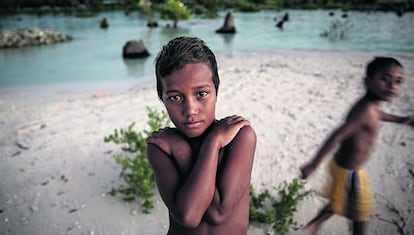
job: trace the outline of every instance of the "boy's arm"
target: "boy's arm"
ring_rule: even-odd
[[[179,172],[172,158],[169,156],[156,145],[149,142],[147,149],[149,161],[154,170],[155,175],[158,188],[161,195],[170,212],[177,222],[186,227],[197,227],[201,221],[204,214],[211,203],[215,189],[215,185],[218,162],[218,154],[220,149],[228,144],[242,127],[250,123],[237,117],[230,117],[221,121],[217,124],[218,128],[214,128],[214,135],[209,135],[203,143],[198,156],[190,171],[186,177],[180,176]],[[174,156],[175,159],[182,156]]]
[[[397,123],[411,125],[409,126],[414,127],[414,117],[404,117],[391,114],[380,111],[381,116],[381,120],[383,121]]]
[[[182,183],[183,179],[181,178],[179,170],[176,165],[171,155],[169,155],[164,151],[157,145],[153,143],[148,143],[147,148],[147,157],[151,166],[153,170],[158,190],[162,199],[167,207],[169,211],[174,217],[178,217],[177,214],[177,207],[175,201],[176,197],[176,193]],[[178,219],[177,222],[181,222]]]
[[[216,190],[216,183],[218,186],[221,177],[218,172],[219,154],[220,150],[229,145],[232,145],[241,131],[242,128],[250,125],[250,123],[242,117],[234,115],[225,118],[216,123],[214,127],[209,133],[201,146],[201,147],[197,160],[192,167],[186,182],[177,194],[178,198],[182,199],[182,210],[185,214],[183,218],[187,218],[190,224],[197,225],[201,222],[207,210],[212,203]],[[227,161],[228,155],[225,155],[221,161]],[[214,164],[209,164],[213,160]],[[217,188],[220,189],[219,185]]]
[[[227,148],[222,160],[220,168],[220,172],[218,172],[216,188],[212,202],[205,215],[207,220],[210,224],[217,225],[224,223],[235,207],[239,204],[241,199],[249,189],[255,149],[256,145],[256,136],[254,131],[251,126],[244,126],[239,132]]]
[[[364,121],[368,119],[369,115],[367,111],[363,111],[361,110],[354,113],[350,115],[343,125],[342,125],[331,134],[325,141],[315,156],[311,161],[304,165],[300,169],[302,178],[306,179],[315,171],[318,166],[322,161],[337,145],[357,131],[361,125],[363,125]]]

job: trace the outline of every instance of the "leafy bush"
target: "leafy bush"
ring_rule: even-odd
[[[165,111],[159,112],[153,109],[147,107],[149,129],[138,133],[133,130],[134,124],[129,125],[127,129],[115,129],[114,133],[104,138],[104,142],[112,142],[121,146],[122,153],[114,156],[116,163],[122,166],[121,176],[127,185],[127,186],[122,185],[118,188],[113,188],[110,193],[110,194],[114,196],[119,193],[123,195],[125,201],[133,201],[138,197],[144,200],[141,205],[144,213],[149,213],[154,206],[153,203],[154,190],[156,186],[153,171],[147,159],[146,148],[146,139],[150,136],[152,132],[159,130],[162,127],[169,126],[170,122]]]
[[[311,190],[304,190],[305,181],[304,181],[299,178],[295,178],[289,183],[285,182],[277,188],[278,192],[278,198],[272,196],[267,189],[261,193],[257,195],[252,186],[250,188],[250,195],[251,197],[249,207],[250,218],[249,218],[250,222],[257,222],[266,224],[277,233],[283,235],[288,234],[290,229],[298,230],[300,228],[294,219],[294,215],[297,205],[301,201],[313,191]]]

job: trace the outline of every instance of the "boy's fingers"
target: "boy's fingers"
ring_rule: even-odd
[[[301,170],[301,178],[303,179],[307,179],[307,175],[305,174],[306,173]]]
[[[156,141],[157,138],[153,136],[150,137],[146,139],[146,143],[152,143],[154,144],[158,141]]]
[[[233,115],[231,116],[227,116],[229,117],[224,118],[225,122],[229,125],[236,124],[243,124],[243,126],[248,125],[250,125],[250,122],[248,120],[241,116]]]
[[[302,166],[301,168],[300,166],[301,178],[303,179],[307,179],[310,173],[310,169],[306,166]]]

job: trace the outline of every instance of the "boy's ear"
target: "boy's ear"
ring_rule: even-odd
[[[367,86],[369,81],[370,79],[371,81],[371,78],[367,76],[364,78],[364,85]]]

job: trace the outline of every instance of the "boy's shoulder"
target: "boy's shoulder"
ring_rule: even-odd
[[[246,140],[251,141],[253,140],[256,141],[256,134],[251,124],[241,127],[240,129],[236,135],[235,138],[237,137],[237,138]],[[218,121],[217,121],[211,126],[213,127],[218,124]],[[213,129],[214,128],[210,128],[205,134],[209,134],[207,133]]]
[[[251,146],[255,146],[257,141],[257,137],[255,132],[252,126],[251,125],[247,125],[243,127],[242,127],[236,135],[235,138],[234,138],[232,143],[235,143],[235,140],[243,145],[247,145],[244,147]],[[224,148],[232,146],[232,144],[229,145]]]
[[[243,137],[251,139],[252,138],[256,139],[256,134],[252,126],[250,125],[246,126],[245,126],[241,128],[238,134],[243,136]]]
[[[158,130],[158,131],[153,132],[151,136],[148,137],[146,142],[149,144],[153,144],[156,145],[167,154],[172,154],[173,148],[176,145],[183,141],[185,141],[182,134],[181,133],[177,128],[173,128],[167,127],[168,128],[163,128]]]
[[[380,112],[379,107],[371,102],[368,101],[364,99],[361,99],[352,107],[348,115],[347,119],[348,121],[365,120],[371,120],[374,118],[379,116]]]

